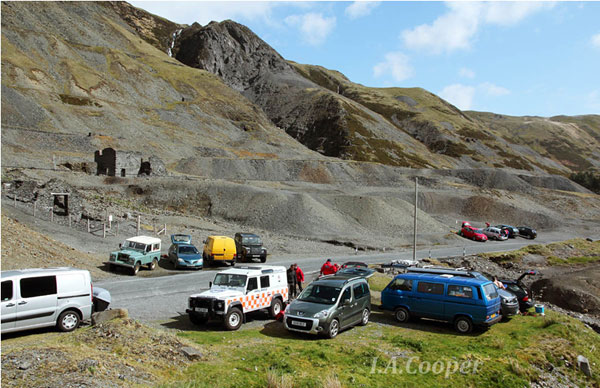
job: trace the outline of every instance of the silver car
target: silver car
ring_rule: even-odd
[[[500,229],[496,227],[487,227],[481,231],[487,236],[489,240],[494,239],[499,241],[503,241],[508,239],[508,237],[506,233]]]

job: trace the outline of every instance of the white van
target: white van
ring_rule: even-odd
[[[90,319],[92,312],[92,284],[89,271],[65,267],[59,268],[11,270],[1,272],[1,333],[6,333],[43,327],[56,326],[59,330],[67,332],[73,330],[78,327],[81,321]]]

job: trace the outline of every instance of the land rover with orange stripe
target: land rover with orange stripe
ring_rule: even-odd
[[[222,320],[227,330],[237,330],[245,320],[245,314],[249,312],[263,309],[268,311],[271,317],[275,318],[282,310],[283,306],[288,300],[288,292],[286,272],[286,268],[282,266],[274,266],[259,265],[255,266],[241,266],[218,273],[210,285],[210,290],[189,296],[187,312],[191,322],[198,325],[204,324],[210,319]]]

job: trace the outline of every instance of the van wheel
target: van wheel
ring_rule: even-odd
[[[154,270],[156,267],[158,263],[158,261],[155,257],[150,264],[149,262],[148,268],[150,269],[148,270]]]
[[[80,319],[79,314],[72,310],[68,310],[61,313],[58,318],[57,323],[57,327],[60,331],[65,332],[70,332],[74,330],[78,327],[80,323]]]
[[[260,261],[262,262],[260,263],[265,263],[266,261],[266,256],[262,257],[261,257]]]
[[[191,313],[193,312],[189,313],[189,318],[192,323],[196,325],[202,325],[207,323],[208,319],[208,315],[202,315],[195,313]]]
[[[339,332],[339,323],[337,319],[333,319],[329,325],[328,329],[326,333],[327,337],[331,339],[335,337],[336,337]]]
[[[458,317],[454,322],[454,326],[457,331],[462,334],[466,334],[471,332],[473,327],[473,325],[471,321],[468,317]]]
[[[269,309],[269,313],[271,318],[274,318],[281,312],[282,308],[282,303],[281,299],[277,298],[275,298],[274,300],[273,298],[271,305]]]
[[[231,330],[232,331],[237,330],[240,328],[243,321],[243,313],[239,308],[235,307],[229,310],[225,317],[224,323],[227,330]]]
[[[365,326],[367,325],[369,321],[370,313],[369,309],[365,308],[362,313],[362,318],[360,324],[361,326]]]
[[[136,276],[139,271],[141,266],[139,262],[137,262],[132,269],[132,275],[135,276]]]
[[[230,262],[230,266],[233,267],[235,266],[235,260],[233,260]]]
[[[402,323],[406,323],[409,319],[410,318],[410,314],[407,309],[403,307],[400,307],[395,310],[394,315],[394,316],[398,322]]]

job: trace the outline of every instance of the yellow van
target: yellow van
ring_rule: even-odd
[[[210,265],[219,262],[224,262],[228,263],[232,266],[235,265],[236,251],[236,247],[234,239],[226,236],[210,236],[204,241],[203,257],[205,265]]]

